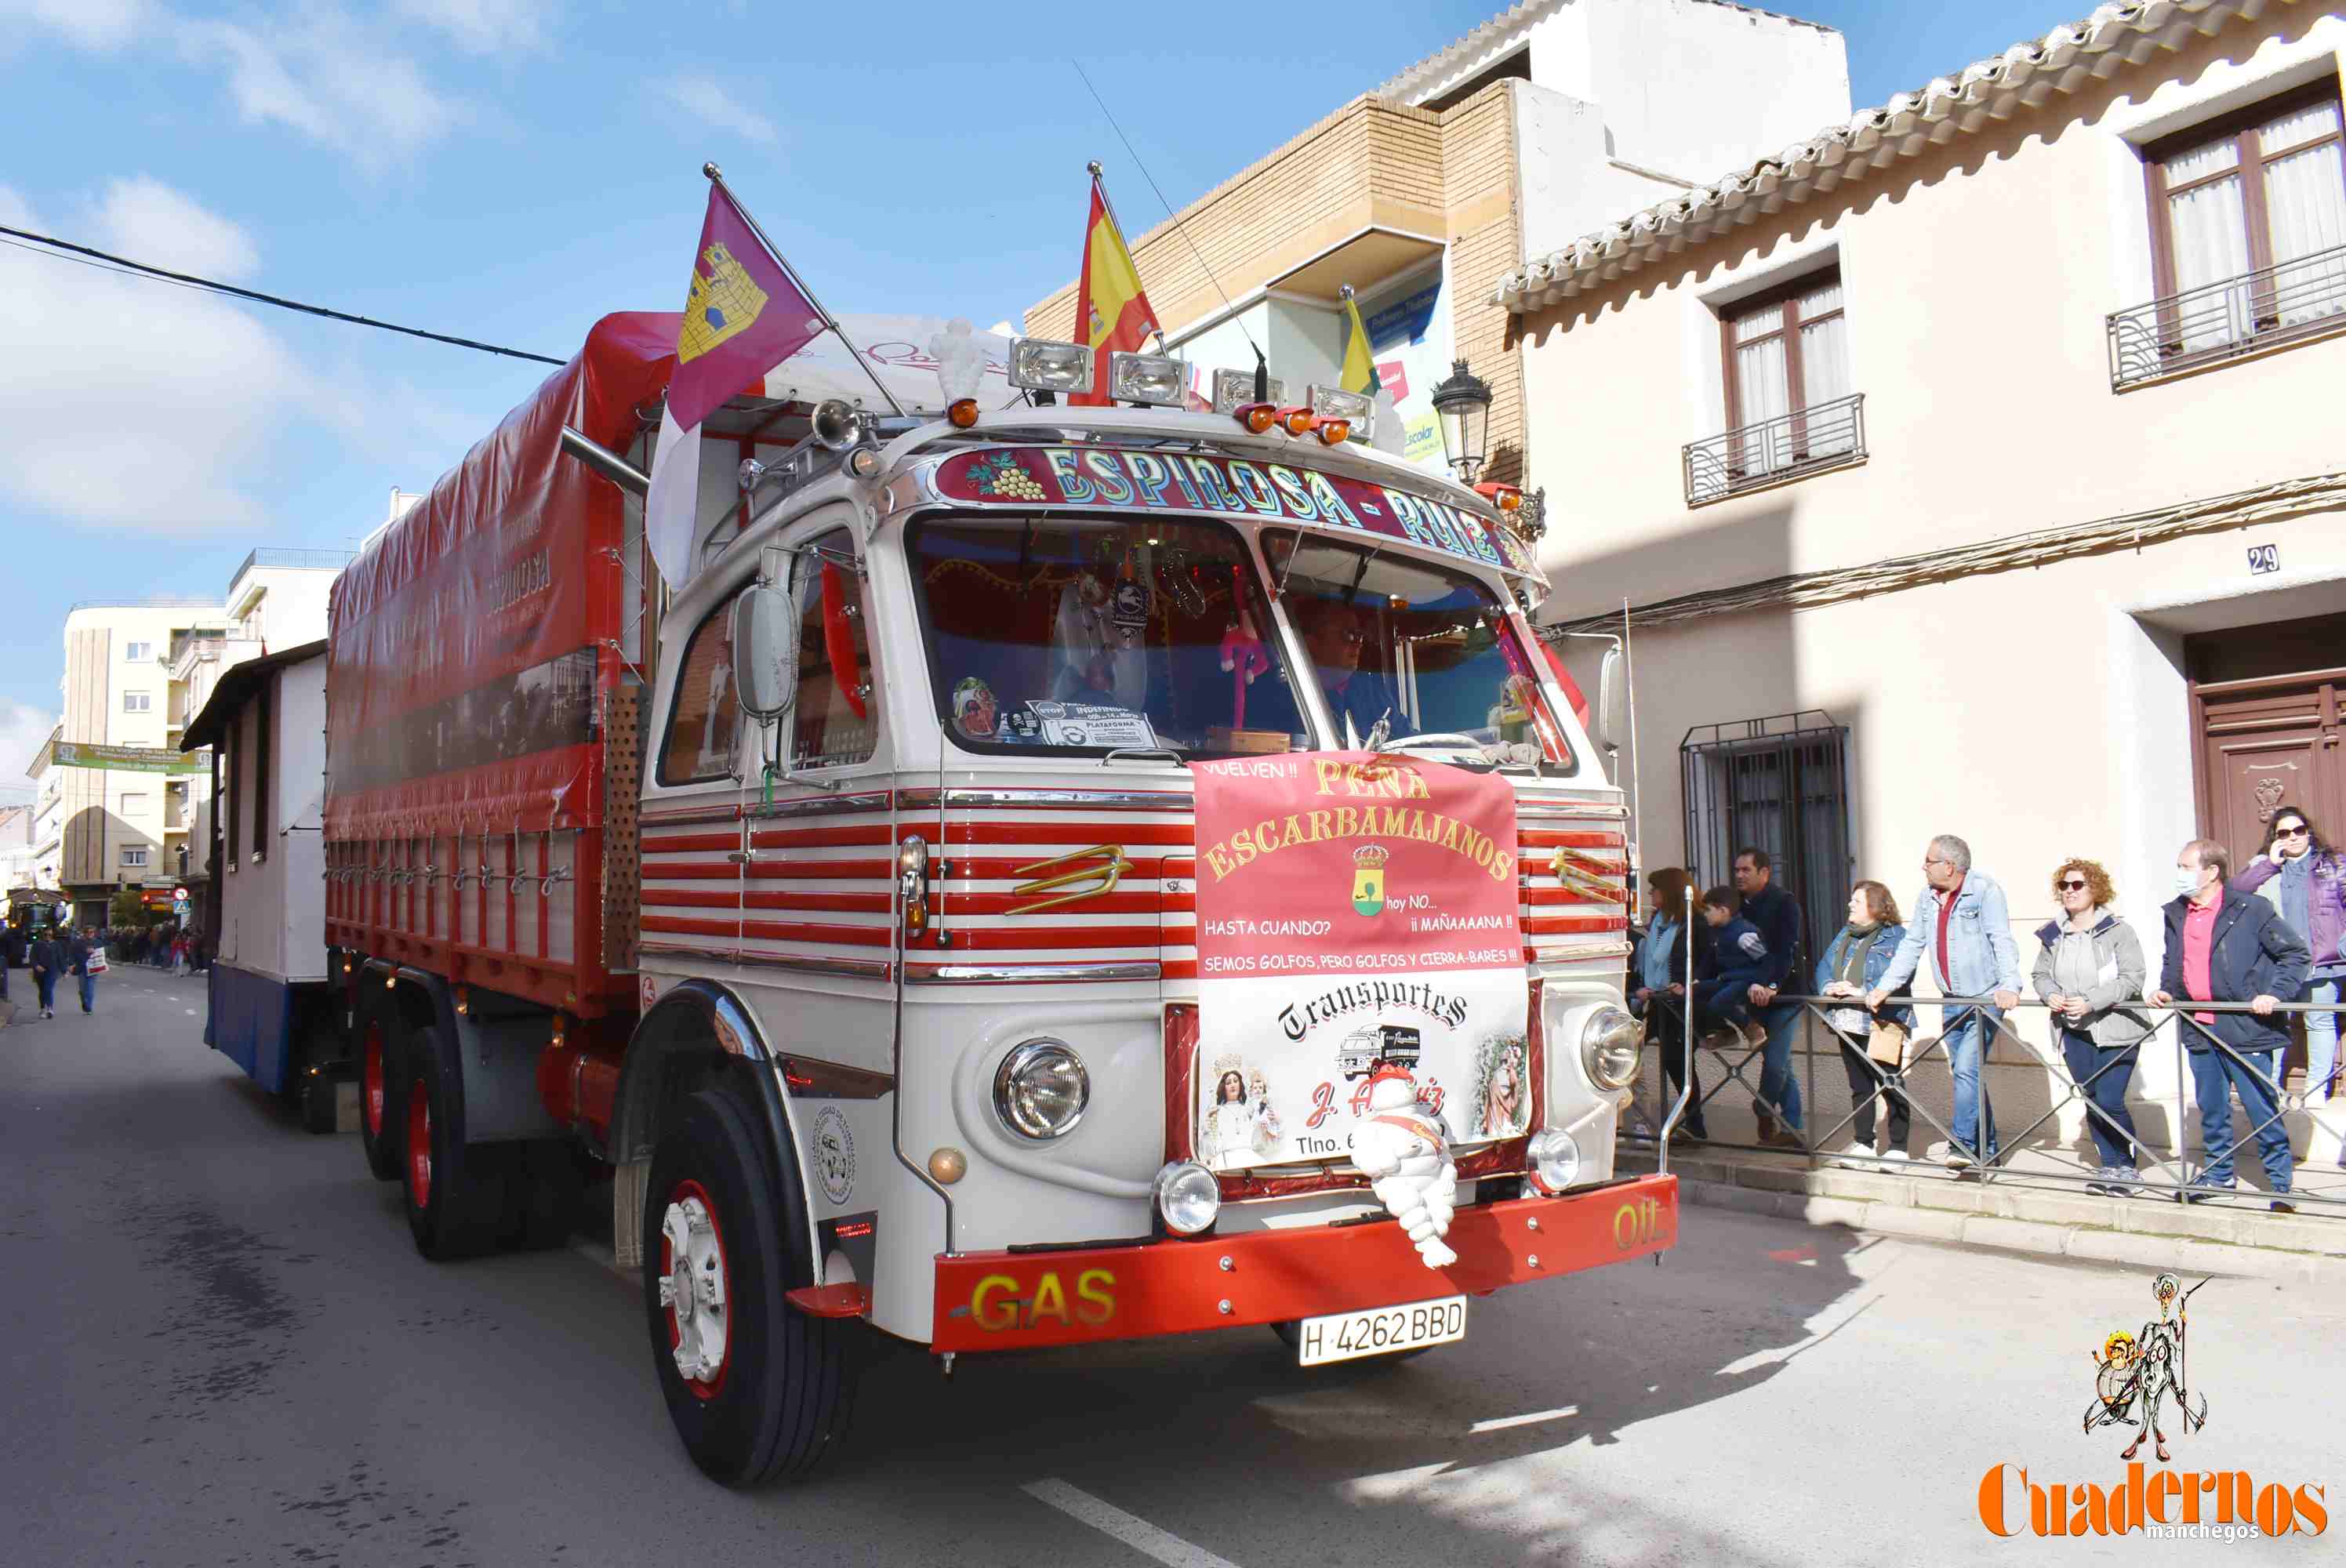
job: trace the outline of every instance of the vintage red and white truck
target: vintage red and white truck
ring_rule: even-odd
[[[986,402],[904,416],[808,401],[779,372],[703,425],[704,522],[683,580],[663,585],[641,538],[641,472],[675,353],[675,315],[617,315],[344,574],[334,589],[327,688],[326,924],[361,1079],[364,1151],[433,1259],[561,1240],[596,1161],[610,1168],[617,1259],[640,1268],[651,1359],[684,1445],[709,1476],[741,1484],[806,1468],[837,1443],[870,1336],[957,1356],[1251,1326],[1278,1329],[1303,1364],[1421,1349],[1468,1335],[1476,1298],[1667,1249],[1676,1240],[1675,1178],[1614,1175],[1615,1131],[1639,1056],[1622,998],[1631,870],[1623,801],[1526,618],[1546,585],[1493,499],[1344,439],[1365,412],[1317,390],[1297,408],[1063,407],[1052,395],[1090,351],[1023,340],[994,369]]]

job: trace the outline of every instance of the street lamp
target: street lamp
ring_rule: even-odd
[[[1469,372],[1466,360],[1454,360],[1453,374],[1434,387],[1431,400],[1438,419],[1447,463],[1465,484],[1473,485],[1486,455],[1484,443],[1492,394],[1487,383]]]

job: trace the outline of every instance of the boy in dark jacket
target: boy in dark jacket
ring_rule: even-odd
[[[55,1015],[53,1005],[56,979],[65,963],[62,943],[45,932],[32,942],[29,957],[37,993],[41,1018],[53,1019]]]
[[[1732,887],[1722,885],[1710,888],[1703,896],[1702,914],[1712,933],[1708,948],[1698,960],[1696,996],[1698,1025],[1709,1025],[1707,1036],[1732,1033],[1755,1049],[1765,1045],[1767,1033],[1749,1016],[1749,989],[1770,974],[1770,949],[1760,930],[1740,914],[1741,898]]]

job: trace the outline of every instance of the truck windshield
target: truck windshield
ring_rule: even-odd
[[[1095,755],[1128,748],[1209,756],[1310,748],[1309,728],[1289,687],[1261,585],[1239,535],[1223,524],[1171,518],[994,517],[930,520],[914,524],[908,537],[941,721],[964,749],[1007,752],[1045,748]]]
[[[1346,748],[1366,745],[1381,718],[1387,724],[1388,745],[1407,748],[1419,739],[1438,749],[1443,737],[1462,737],[1480,746],[1508,745],[1515,760],[1569,763],[1564,735],[1547,708],[1533,672],[1539,652],[1526,648],[1513,628],[1499,592],[1464,571],[1345,541],[1271,529],[1263,535],[1264,554],[1286,610],[1310,653],[1315,677]]]

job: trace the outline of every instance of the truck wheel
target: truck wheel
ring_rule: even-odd
[[[506,1186],[507,1150],[500,1145],[466,1146],[457,1135],[459,1080],[454,1056],[436,1025],[424,1025],[408,1033],[401,1168],[407,1218],[418,1250],[428,1258],[444,1261],[476,1256],[493,1250],[499,1241]]]
[[[339,1079],[324,1072],[304,1071],[301,1094],[300,1112],[302,1127],[311,1135],[332,1134],[337,1130],[336,1103]]]
[[[670,1114],[655,1145],[643,1215],[645,1302],[656,1370],[676,1430],[695,1463],[711,1478],[730,1486],[748,1486],[806,1471],[842,1444],[852,1400],[856,1347],[847,1325],[807,1317],[786,1303],[784,1291],[814,1282],[804,1199],[791,1162],[775,1163],[758,1130],[760,1114],[739,1091],[721,1085],[692,1095]]]
[[[584,1178],[566,1139],[540,1139],[504,1145],[507,1166],[502,1232],[505,1244],[525,1250],[546,1249],[565,1244],[577,1227],[583,1205]],[[472,1152],[477,1156],[484,1151],[477,1147]]]
[[[362,1150],[370,1171],[378,1180],[392,1181],[401,1178],[402,1156],[401,1135],[404,1121],[404,1104],[401,1071],[401,1037],[397,1018],[391,1009],[379,1005],[366,1005],[360,1024],[360,1117]]]

